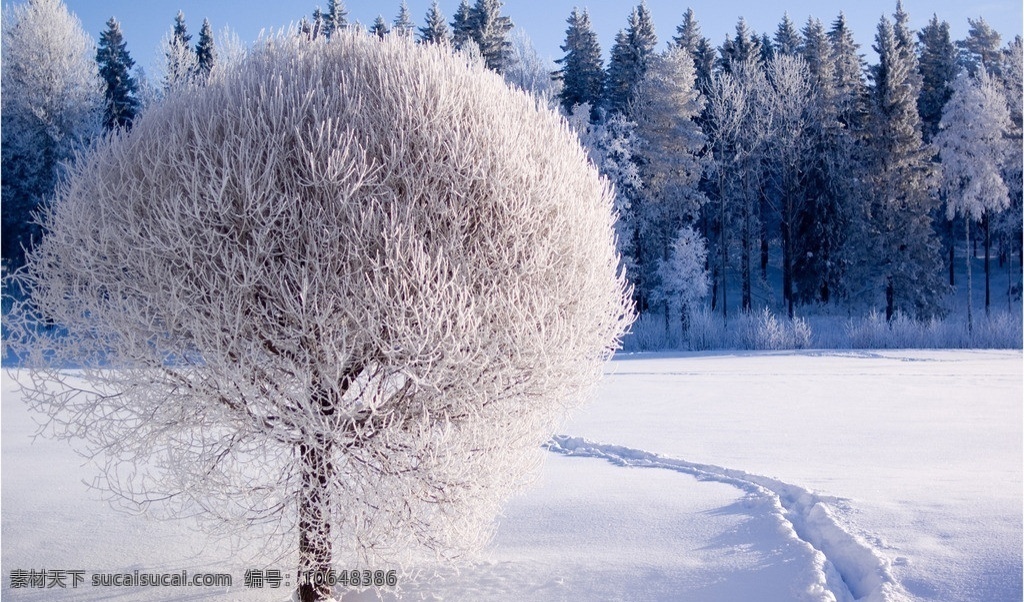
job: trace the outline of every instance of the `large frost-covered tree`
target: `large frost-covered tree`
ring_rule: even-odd
[[[104,84],[104,127],[108,129],[121,128],[130,128],[133,120],[140,107],[138,84],[130,72],[135,62],[130,56],[118,21],[112,17],[107,22],[107,29],[101,33],[96,55],[99,72]]]
[[[559,99],[563,109],[568,115],[576,105],[587,104],[591,107],[592,117],[596,117],[602,98],[604,85],[604,72],[602,64],[601,51],[596,34],[592,29],[588,12],[575,7],[567,20],[568,25],[565,42],[560,48],[566,54],[555,62],[561,66],[555,75],[562,83]]]
[[[348,32],[323,45],[292,37],[273,39],[204,87],[188,87],[142,115],[130,132],[105,140],[77,166],[44,218],[48,232],[13,283],[32,294],[33,306],[16,305],[5,325],[13,332],[8,348],[26,361],[26,397],[60,436],[81,437],[88,452],[106,459],[103,484],[125,499],[209,517],[230,527],[270,524],[266,550],[298,546],[299,571],[326,571],[339,566],[394,566],[423,548],[447,558],[483,544],[501,501],[530,474],[557,419],[588,392],[628,322],[631,310],[614,245],[612,195],[562,118],[485,70],[438,46]],[[300,583],[300,600],[324,599],[331,591],[324,583]],[[62,370],[71,362],[82,369],[73,376]],[[57,327],[35,332],[40,319]]]
[[[812,124],[822,126],[815,109],[814,80],[807,61],[803,57],[779,53],[767,65],[771,93],[767,95],[768,109],[771,113],[771,126],[767,132],[767,144],[772,156],[767,169],[774,193],[769,196],[769,202],[779,222],[782,256],[782,295],[789,317],[793,318],[795,305],[794,268],[797,255],[808,252],[802,239],[801,221],[809,208],[809,177],[813,171],[814,153],[820,152],[810,131]]]
[[[1002,92],[987,74],[983,66],[979,66],[973,78],[963,71],[953,83],[953,93],[943,113],[940,130],[935,139],[942,161],[942,185],[947,201],[947,216],[951,221],[957,214],[964,218],[964,236],[970,248],[970,223],[989,219],[992,213],[1006,208],[1009,204],[1008,189],[1003,180],[1003,166],[1008,150],[1005,136],[1010,126],[1009,112]],[[973,328],[971,254],[966,252],[967,269],[968,327]],[[990,305],[989,242],[986,236],[985,261],[985,308],[988,313]]]
[[[914,49],[901,43],[892,22],[883,16],[879,24],[874,48],[879,55],[879,64],[872,67],[873,85],[870,104],[869,149],[866,198],[857,212],[855,253],[857,286],[864,297],[872,304],[883,291],[886,317],[891,319],[897,311],[918,316],[936,314],[947,289],[941,284],[938,241],[932,227],[931,211],[937,205],[935,170],[929,148],[923,143],[920,118],[917,108],[920,81]]]
[[[62,172],[62,162],[69,160],[101,130],[103,115],[103,84],[97,73],[96,49],[77,18],[72,15],[61,0],[30,0],[21,4],[5,6],[2,17],[2,93],[0,100],[2,119],[0,153],[2,157],[2,258],[16,268],[23,260],[23,247],[28,247],[39,233],[32,221],[32,213],[47,202]]]
[[[669,259],[672,243],[681,227],[694,222],[706,199],[698,186],[706,167],[705,156],[706,138],[695,122],[703,107],[704,101],[695,85],[694,65],[689,52],[672,44],[666,51],[652,56],[645,74],[636,89],[632,110],[636,120],[636,133],[639,140],[639,162],[644,190],[633,207],[634,218],[638,223],[634,244],[641,280],[637,284],[635,293],[642,307],[648,305],[648,298],[657,283],[658,266]],[[666,306],[666,321],[670,309]]]

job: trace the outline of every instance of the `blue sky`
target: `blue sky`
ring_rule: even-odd
[[[65,0],[70,10],[77,14],[87,32],[97,39],[108,17],[115,16],[120,20],[132,57],[148,71],[152,71],[159,56],[158,47],[161,38],[169,31],[178,10],[183,10],[194,41],[204,17],[209,19],[215,33],[228,25],[246,42],[256,39],[261,29],[276,30],[309,15],[318,4],[326,8],[327,0],[250,0],[246,2],[197,0]],[[821,19],[828,27],[840,11],[844,12],[865,54],[873,61],[870,48],[879,18],[893,12],[896,0],[854,0],[842,2],[804,0],[727,2],[647,0],[658,31],[660,49],[670,39],[687,6],[692,7],[705,35],[717,46],[734,28],[738,17],[743,16],[753,30],[772,34],[785,11],[801,28],[810,15]],[[511,17],[516,26],[525,30],[542,56],[558,59],[565,34],[566,19],[574,6],[588,8],[606,57],[616,31],[624,27],[633,2],[614,1],[554,0],[537,1],[506,0],[503,12]],[[904,6],[911,16],[911,26],[919,30],[934,13],[950,23],[954,39],[964,38],[968,29],[967,19],[981,16],[1002,34],[1004,43],[1022,32],[1022,0],[995,0],[976,2],[949,0],[905,0]],[[390,24],[397,12],[400,0],[350,0],[345,3],[351,18],[368,25],[381,13]],[[408,0],[409,9],[417,26],[421,25],[432,0]],[[458,0],[440,0],[441,8],[449,22],[458,4]],[[3,5],[12,4],[11,0],[3,0]]]

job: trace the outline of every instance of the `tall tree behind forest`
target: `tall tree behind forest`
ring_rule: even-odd
[[[100,36],[96,57],[100,76],[104,84],[104,126],[107,130],[118,128],[129,129],[140,107],[138,96],[138,84],[130,72],[135,62],[130,56],[118,21],[112,17],[107,22],[107,28]]]
[[[657,39],[651,15],[645,3],[642,2],[631,11],[627,29],[619,31],[611,51],[606,81],[605,97],[608,110],[613,113],[619,112],[629,114],[629,108],[634,98],[636,89],[647,70],[649,59],[657,43]]]
[[[569,25],[566,31],[565,43],[561,47],[565,55],[555,62],[562,66],[553,76],[562,81],[563,87],[559,94],[559,100],[564,111],[569,114],[575,105],[588,104],[591,108],[591,119],[595,118],[602,98],[604,83],[604,72],[601,56],[601,51],[596,34],[592,28],[588,12],[574,8],[567,21]]]
[[[935,315],[941,311],[941,300],[947,291],[940,279],[939,245],[932,227],[932,210],[937,204],[935,169],[930,152],[923,142],[917,104],[920,90],[917,59],[913,48],[901,43],[902,36],[888,19],[883,17],[879,24],[874,48],[879,56],[879,63],[870,70],[873,83],[870,100],[869,152],[867,173],[869,192],[857,214],[857,280],[870,304],[877,299],[876,294],[883,294],[886,318],[891,319],[897,311],[916,316]]]

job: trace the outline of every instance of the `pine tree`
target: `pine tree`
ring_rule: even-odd
[[[382,39],[390,32],[382,15],[378,15],[369,30],[369,34],[376,35]]]
[[[957,46],[963,50],[965,65],[972,76],[979,67],[984,67],[990,75],[1000,76],[1001,56],[1000,48],[1001,36],[980,16],[977,20],[967,19],[970,26],[967,39],[957,42]]]
[[[399,12],[393,23],[392,31],[401,36],[410,38],[414,35],[415,27],[412,21],[406,1],[402,0]]]
[[[867,91],[864,80],[865,65],[863,56],[859,54],[859,46],[854,40],[853,34],[846,23],[845,16],[840,13],[828,34],[832,50],[831,60],[835,71],[836,100],[838,107],[838,116],[840,121],[849,132],[857,134],[863,130],[866,119],[866,109]]]
[[[329,38],[337,31],[347,27],[347,13],[343,0],[328,0],[327,7],[327,11],[322,15],[323,25],[323,36]]]
[[[312,39],[318,39],[326,36],[325,15],[318,6],[312,14],[311,29],[310,34]]]
[[[438,4],[437,0],[434,0],[426,16],[426,23],[424,27],[420,28],[420,43],[447,44],[451,43],[451,36],[446,22]]]
[[[566,39],[561,48],[566,55],[555,62],[562,66],[554,75],[563,85],[558,97],[564,111],[569,114],[575,105],[588,104],[591,108],[592,118],[596,117],[604,87],[604,73],[601,56],[601,52],[596,33],[592,30],[588,11],[574,8],[567,21]]]
[[[693,59],[695,70],[697,87],[705,96],[709,91],[716,57],[715,50],[710,41],[701,35],[700,27],[691,8],[683,14],[683,21],[676,29],[677,34],[673,39],[676,45],[687,50]]]
[[[879,56],[879,64],[872,68],[869,182],[869,195],[859,213],[860,238],[856,246],[864,254],[859,258],[861,282],[870,291],[884,290],[886,317],[890,319],[899,311],[914,315],[931,315],[939,312],[939,303],[945,292],[940,281],[939,245],[932,227],[931,211],[937,205],[934,187],[934,170],[930,152],[923,142],[917,104],[920,89],[916,57],[901,41],[890,21],[884,16],[879,24],[874,48]]]
[[[942,115],[942,110],[952,93],[951,84],[958,70],[956,49],[950,37],[949,22],[939,22],[937,16],[933,15],[927,26],[918,34],[921,50],[921,55],[919,68],[922,78],[922,91],[917,103],[924,127],[923,136],[928,143],[938,131],[938,125]]]
[[[787,13],[784,13],[783,19],[779,24],[773,40],[774,49],[776,53],[789,56],[795,56],[799,51],[801,44],[801,40],[795,26]]]
[[[1002,92],[981,65],[973,78],[962,72],[954,82],[952,95],[942,115],[941,128],[935,139],[942,161],[942,185],[947,201],[947,216],[951,221],[955,215],[963,216],[965,241],[970,248],[970,222],[990,221],[990,215],[1009,206],[1008,190],[1003,180],[1002,168],[1007,152],[1005,135],[1010,126],[1010,116]],[[968,328],[973,329],[973,316],[971,258],[969,252],[966,257],[967,264]],[[985,270],[985,308],[987,314],[990,307],[989,245],[986,239]]]
[[[628,28],[619,32],[611,52],[606,80],[605,98],[609,112],[622,112],[628,114],[630,105],[633,100],[636,87],[646,73],[649,57],[653,53],[657,40],[652,19],[645,3],[641,2],[630,14]]]
[[[721,56],[720,67],[723,72],[731,72],[735,66],[743,64],[752,58],[759,66],[762,59],[762,51],[760,37],[747,26],[745,19],[741,17],[738,21],[735,29],[737,34],[731,39],[727,38],[719,50]]]
[[[467,43],[473,40],[473,30],[472,17],[473,9],[467,0],[461,0],[459,5],[454,15],[452,25],[452,39],[454,46],[457,50],[464,50]]]
[[[897,0],[896,10],[894,14],[893,28],[897,43],[897,45],[905,49],[916,50],[916,41],[909,26],[910,16],[906,11],[903,6],[902,0]]]
[[[204,19],[197,44],[196,49],[197,68],[196,69],[198,82],[205,82],[209,77],[216,63],[216,51],[211,27],[208,20]]]
[[[476,42],[485,63],[488,68],[499,73],[504,73],[509,57],[511,46],[508,36],[513,24],[509,17],[501,15],[502,0],[477,0],[470,13],[470,30],[472,39]]]
[[[197,58],[189,43],[192,36],[188,34],[183,11],[178,11],[170,36],[166,39],[165,46],[166,70],[164,81],[164,90],[171,90],[189,84],[193,81],[197,66]]]
[[[130,129],[133,121],[140,108],[138,84],[130,72],[135,63],[129,53],[118,21],[112,17],[107,21],[107,28],[100,36],[96,57],[100,75],[104,83],[105,107],[103,125],[108,130],[117,128]]]
[[[703,39],[698,22],[697,22],[692,9],[688,8],[683,15],[683,21],[676,29],[677,35],[673,37],[673,41],[677,46],[686,50],[690,53],[692,58],[696,54],[699,42]]]

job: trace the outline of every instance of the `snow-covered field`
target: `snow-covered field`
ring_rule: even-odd
[[[594,402],[575,414],[553,441],[538,485],[509,502],[493,543],[478,564],[403,587],[410,599],[479,600],[682,600],[719,601],[870,600],[1013,601],[1022,599],[1022,357],[1020,351],[890,351],[648,355],[622,356],[611,363]],[[240,555],[188,527],[115,512],[79,481],[90,476],[64,442],[28,439],[35,427],[5,374],[2,404],[2,563],[4,600],[284,600],[287,590],[248,590],[240,585],[247,566]],[[234,588],[135,588],[90,587],[89,575],[103,571],[131,572],[136,569],[147,572],[222,572],[234,575]],[[11,570],[84,570],[87,582],[75,590],[11,588]],[[290,573],[290,558],[271,565]]]

